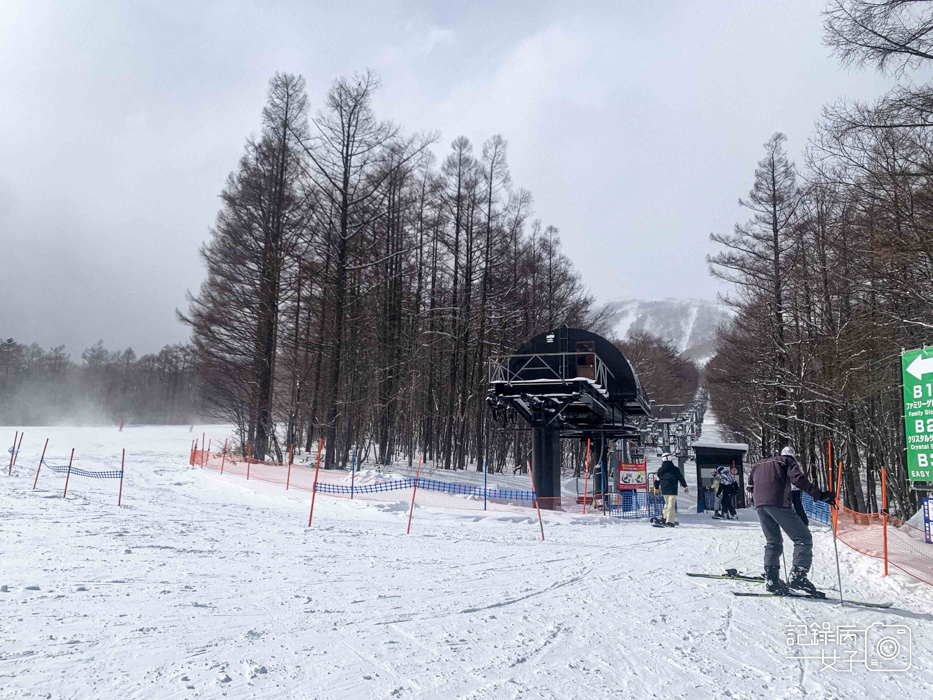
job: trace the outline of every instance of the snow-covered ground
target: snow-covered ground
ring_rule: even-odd
[[[678,529],[657,529],[644,522],[545,512],[545,542],[541,541],[535,514],[417,509],[411,536],[405,536],[408,503],[370,503],[318,497],[313,527],[306,528],[309,494],[188,467],[189,427],[127,427],[122,434],[114,428],[28,428],[14,476],[0,478],[0,697],[105,698],[273,697],[278,698],[754,698],[929,697],[933,689],[933,589],[897,574],[883,580],[880,563],[839,546],[845,593],[855,599],[895,601],[891,611],[859,609],[817,602],[733,597],[731,590],[761,591],[760,584],[687,578],[686,571],[717,572],[728,566],[759,572],[763,540],[753,514],[743,510],[740,522],[713,521],[704,515],[685,514]],[[912,632],[912,669],[907,672],[821,670],[821,661],[786,658],[822,649],[787,646],[787,624],[860,626],[903,625]],[[67,501],[60,498],[64,478],[42,471],[37,491],[30,491],[42,441],[49,435],[51,463],[63,463],[73,445],[80,465],[115,463],[123,446],[128,454],[123,509],[115,507],[117,482],[72,478]],[[831,534],[818,528],[814,580],[827,590],[836,584]],[[7,445],[15,429],[0,427],[0,440]]]

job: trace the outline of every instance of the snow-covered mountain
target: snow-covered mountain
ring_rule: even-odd
[[[638,331],[644,331],[673,343],[682,355],[703,365],[715,354],[715,339],[718,326],[729,319],[729,310],[718,303],[703,300],[668,298],[660,301],[628,300],[606,304],[611,313],[610,320],[612,331],[618,338],[623,339]]]

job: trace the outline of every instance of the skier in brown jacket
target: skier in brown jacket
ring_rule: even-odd
[[[767,590],[778,595],[788,595],[793,588],[814,596],[824,597],[807,578],[812,562],[812,536],[808,527],[792,508],[792,485],[807,493],[815,500],[834,503],[835,495],[832,491],[822,491],[807,479],[796,459],[794,449],[788,446],[782,450],[781,455],[764,459],[756,463],[752,468],[747,487],[752,492],[756,509],[766,540],[764,562]],[[794,542],[793,565],[788,586],[780,578],[780,563],[783,550],[783,530]]]

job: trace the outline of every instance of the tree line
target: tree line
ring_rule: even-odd
[[[890,509],[906,518],[918,508],[917,492],[910,489],[905,464],[900,358],[901,349],[933,344],[933,132],[929,118],[933,104],[933,88],[904,81],[874,104],[837,103],[826,108],[806,151],[804,167],[797,167],[787,155],[783,133],[768,139],[748,197],[740,201],[751,217],[731,234],[710,236],[722,249],[709,259],[712,273],[733,285],[728,300],[736,310],[735,322],[720,331],[718,352],[707,368],[712,407],[732,434],[749,442],[754,457],[772,454],[790,442],[815,480],[827,489],[827,442],[832,440],[835,460],[843,461],[843,497],[847,506],[859,511],[879,511],[881,467],[887,470]],[[890,0],[834,0],[825,11],[826,42],[850,67],[872,66],[901,75],[933,59],[933,3]]]
[[[131,348],[120,351],[108,351],[101,341],[82,352],[80,363],[73,362],[62,344],[46,351],[37,344],[23,345],[10,338],[0,343],[0,425],[38,425],[60,423],[79,423],[126,422],[167,424],[195,422],[201,414],[200,392],[193,349],[184,344],[167,345],[159,352],[138,357]]]
[[[433,152],[436,134],[406,134],[399,126],[378,118],[371,103],[378,79],[367,73],[337,79],[313,114],[302,77],[278,73],[271,79],[260,133],[247,141],[243,156],[221,192],[222,205],[208,242],[201,249],[208,276],[182,317],[190,325],[206,399],[215,415],[236,425],[240,446],[258,459],[287,457],[289,444],[311,452],[324,439],[326,467],[346,466],[356,449],[383,464],[421,456],[446,469],[504,467],[508,459],[522,461],[524,435],[492,430],[485,404],[488,358],[511,350],[530,336],[562,324],[595,329],[602,317],[562,248],[558,230],[534,218],[531,193],[513,185],[508,169],[506,140],[495,134],[477,148],[465,137],[455,138],[440,163]]]

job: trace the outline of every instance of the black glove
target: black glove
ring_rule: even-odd
[[[835,506],[835,499],[836,495],[834,491],[829,490],[827,491],[822,491],[819,500],[828,504],[831,506]]]

